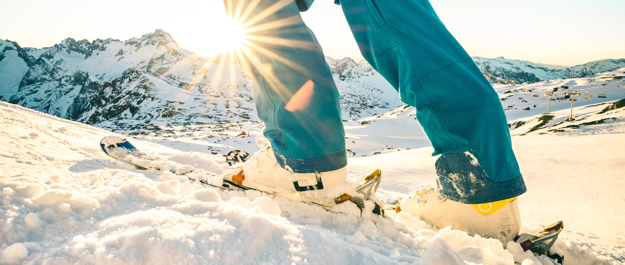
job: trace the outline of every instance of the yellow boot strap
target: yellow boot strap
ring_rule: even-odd
[[[493,213],[495,212],[516,199],[518,197],[514,197],[514,198],[507,199],[488,203],[477,204],[473,204],[474,208],[480,213],[484,215],[488,215]]]

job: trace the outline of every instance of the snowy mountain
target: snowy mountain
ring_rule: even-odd
[[[235,89],[248,86],[249,80],[239,68],[218,73],[228,64],[224,62],[217,64],[179,47],[170,35],[159,29],[153,33],[121,42],[117,40],[76,41],[70,38],[50,48],[38,49],[22,49],[16,43],[0,42],[4,57],[0,64],[0,72],[9,79],[0,95],[3,100],[57,116],[91,124],[105,122],[122,122],[128,119],[157,123],[166,121],[175,123],[194,118],[198,122],[218,122],[226,120],[249,120],[253,114],[250,89]],[[222,79],[210,79],[217,75]]]
[[[374,69],[366,62],[357,63],[352,59],[348,57],[338,60],[327,57],[326,60],[331,69],[333,74],[338,77],[339,81],[351,80],[360,78],[364,76],[371,76],[376,73]]]
[[[39,49],[20,47],[18,43],[0,40],[0,100],[16,104],[60,117],[106,128],[129,132],[135,130],[158,130],[159,126],[176,125],[217,124],[227,122],[258,122],[252,98],[250,79],[236,61],[227,57],[205,58],[180,47],[169,34],[161,30],[124,41],[109,39],[98,39],[93,41],[66,39],[52,47]],[[337,59],[327,58],[341,95],[341,106],[344,120],[358,119],[389,111],[403,105],[393,88],[365,62],[357,63],[350,58]],[[499,58],[493,59],[475,58],[476,63],[488,75],[493,83],[503,83],[513,79],[516,83],[536,82],[569,76],[590,75],[590,71],[601,72],[625,66],[625,60],[605,60],[560,70],[551,69],[528,62]]]
[[[77,41],[69,38],[52,47],[40,49],[22,48],[15,42],[0,41],[0,100],[6,101],[60,117],[108,128],[133,129],[140,122],[142,128],[168,124],[187,124],[258,121],[252,99],[250,79],[234,59],[225,57],[206,58],[179,47],[169,34],[161,30],[157,30],[153,33],[123,41],[109,39],[90,42],[86,40]],[[394,91],[369,65],[355,63],[352,59],[335,60],[327,58],[342,91],[342,105],[345,119],[361,118],[402,105]],[[372,93],[383,95],[383,100],[375,100],[370,97]]]
[[[581,77],[589,77],[599,73],[610,71],[620,68],[625,67],[625,59],[610,59],[591,62],[581,65],[574,66],[561,69],[551,69],[539,64],[525,61],[506,59],[502,57],[496,58],[488,58],[474,57],[473,59],[482,72],[490,79],[491,83],[506,83],[513,80],[516,84],[531,83],[555,79]]]

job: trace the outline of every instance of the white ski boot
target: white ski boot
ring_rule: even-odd
[[[252,156],[238,168],[224,174],[224,178],[240,185],[289,198],[331,207],[349,200],[356,204],[362,211],[366,208],[365,201],[373,200],[377,204],[372,207],[378,209],[371,211],[379,215],[383,214],[379,206],[381,204],[374,195],[380,180],[380,176],[368,178],[365,183],[347,182],[347,168],[345,167],[332,171],[311,173],[296,173],[290,170],[282,168],[276,160],[274,152],[268,139],[260,135],[256,139],[257,144],[261,149]]]
[[[518,234],[521,226],[517,197],[494,202],[478,204],[466,204],[450,200],[443,197],[432,186],[418,191],[413,197],[405,198],[401,201],[397,211],[404,211],[409,213],[414,216],[418,216],[424,221],[440,229],[449,226],[453,229],[465,231],[470,235],[479,235],[483,237],[492,238],[500,240],[504,245],[509,241],[513,240]]]

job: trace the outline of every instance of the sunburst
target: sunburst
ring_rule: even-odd
[[[309,42],[271,37],[267,32],[272,32],[301,23],[301,19],[298,15],[288,18],[274,20],[266,19],[293,2],[290,0],[280,0],[260,11],[259,5],[262,0],[225,0],[224,3],[230,20],[218,26],[223,28],[226,33],[222,36],[216,36],[213,41],[223,41],[229,49],[218,56],[202,67],[215,70],[198,72],[194,79],[195,83],[205,78],[209,72],[213,72],[208,80],[214,85],[223,85],[222,81],[230,86],[236,85],[237,80],[235,80],[237,65],[241,67],[248,73],[259,73],[267,84],[273,88],[285,101],[289,101],[294,94],[287,88],[275,74],[270,64],[265,63],[260,57],[273,60],[281,63],[298,72],[306,73],[307,69],[303,66],[279,55],[270,49],[266,45],[274,46],[295,47],[299,49],[314,49],[316,44]],[[289,104],[291,110],[300,110],[293,104],[307,104],[301,100]],[[302,84],[302,88],[312,89],[314,85],[312,81]],[[237,91],[231,91],[232,95]]]

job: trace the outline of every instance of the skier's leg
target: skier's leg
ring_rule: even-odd
[[[256,138],[261,150],[253,155],[243,166],[222,174],[225,180],[239,181],[242,185],[277,194],[288,194],[304,200],[326,205],[335,204],[335,197],[350,192],[344,189],[351,185],[343,185],[347,178],[344,132],[341,117],[338,92],[321,48],[310,29],[304,23],[294,0],[224,0],[227,11],[236,21],[240,21],[247,31],[247,43],[238,56],[240,62],[252,76],[254,98],[259,116],[265,123],[264,137]],[[353,194],[365,202],[355,204],[364,212],[382,214],[379,209],[380,202],[373,196],[369,197]]]
[[[417,117],[435,149],[434,155],[442,155],[437,162],[437,186],[444,196],[458,202],[470,204],[488,203],[515,197],[527,191],[512,148],[506,119],[498,96],[469,56],[441,22],[427,0],[407,0],[395,3],[377,0],[340,0],[342,8],[364,58],[399,91],[402,101],[417,108]]]
[[[435,149],[434,155],[442,155],[436,163],[437,175],[437,189],[419,191],[413,198],[406,198],[400,203],[401,210],[411,213],[439,228],[450,226],[470,233],[499,239],[505,243],[516,236],[520,228],[520,216],[516,197],[526,191],[512,148],[506,118],[497,95],[469,56],[442,24],[427,0],[407,0],[392,4],[378,0],[340,0],[344,13],[365,59],[398,90],[403,101],[417,108],[417,117]]]
[[[344,131],[341,118],[338,92],[320,46],[311,30],[304,23],[294,0],[224,0],[227,11],[234,19],[240,21],[248,32],[247,45],[242,50],[239,58],[253,76],[253,90],[255,102],[259,116],[266,126],[264,134],[270,141],[277,160],[280,165],[298,173],[325,172],[344,168],[347,163],[345,152]]]

